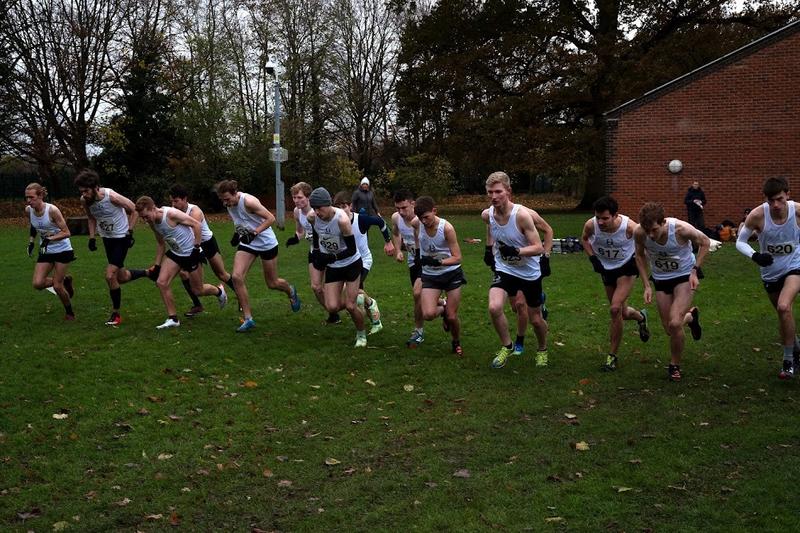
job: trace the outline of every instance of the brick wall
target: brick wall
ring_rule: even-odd
[[[788,178],[796,200],[800,201],[800,32],[795,32],[729,64],[709,67],[705,72],[670,91],[655,95],[643,105],[633,105],[609,116],[607,140],[606,188],[620,203],[620,211],[635,217],[642,204],[647,201],[663,202],[668,215],[686,219],[687,213],[682,199],[693,180],[699,180],[709,202],[705,212],[706,225],[712,227],[727,218],[739,222],[745,208],[751,208],[762,202],[761,185],[767,176],[782,175]],[[667,169],[668,162],[674,159],[682,160],[683,171],[672,175]]]

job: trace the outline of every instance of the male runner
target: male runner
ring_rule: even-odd
[[[783,348],[783,359],[779,375],[779,379],[791,379],[798,370],[798,357],[800,350],[793,313],[793,305],[800,288],[800,209],[797,202],[790,200],[788,181],[782,177],[772,177],[765,180],[762,191],[767,201],[751,210],[739,231],[736,247],[741,253],[751,258],[760,268],[761,278],[770,301],[777,313],[780,337]],[[747,241],[755,232],[758,236],[759,252],[754,251]]]
[[[699,340],[702,334],[698,308],[691,306],[694,293],[702,276],[700,268],[711,244],[708,237],[684,221],[673,218],[665,218],[663,206],[654,202],[648,202],[639,210],[639,227],[634,230],[636,264],[644,287],[644,300],[646,304],[651,304],[653,292],[647,273],[649,263],[656,294],[656,302],[663,327],[670,338],[671,359],[668,369],[668,376],[671,381],[680,381],[682,377],[680,366],[685,343],[684,326],[688,325],[694,339]],[[693,244],[698,248],[697,257],[692,252]]]
[[[157,239],[157,249],[154,264],[161,265],[156,283],[161,293],[168,315],[167,320],[155,328],[162,329],[180,326],[173,295],[170,286],[173,279],[181,271],[187,272],[192,292],[200,296],[216,296],[221,309],[227,304],[227,295],[222,284],[216,287],[203,282],[203,267],[204,255],[201,246],[201,224],[183,211],[170,207],[157,207],[151,197],[143,196],[136,200],[135,206],[139,216],[149,224]]]
[[[392,236],[395,252],[395,259],[399,262],[403,262],[403,248],[405,248],[414,303],[414,320],[415,328],[410,337],[406,342],[406,347],[415,348],[424,341],[424,323],[420,300],[422,290],[421,267],[415,258],[418,247],[418,235],[420,223],[414,212],[415,203],[413,194],[407,190],[396,191],[393,197],[396,211],[392,216]]]
[[[96,234],[101,236],[107,259],[107,265],[105,271],[105,279],[108,286],[112,305],[111,317],[104,324],[111,326],[119,326],[123,320],[120,314],[121,300],[121,289],[120,285],[149,275],[146,270],[128,270],[123,266],[129,249],[134,245],[133,229],[138,216],[132,201],[109,188],[100,187],[98,174],[94,170],[86,169],[78,173],[74,181],[81,195],[81,203],[88,218],[89,234],[88,247],[91,252],[97,251]]]
[[[627,305],[627,300],[634,283],[634,278],[639,276],[634,255],[635,251],[634,232],[638,225],[628,217],[618,213],[618,202],[610,196],[603,196],[594,202],[593,208],[595,216],[586,221],[583,229],[582,238],[583,249],[588,256],[596,273],[600,274],[609,303],[610,321],[609,331],[610,339],[610,349],[601,370],[606,371],[616,371],[618,364],[618,353],[622,338],[624,320],[637,320],[639,335],[642,342],[647,342],[650,338],[646,309],[637,310]]]
[[[292,312],[300,311],[301,303],[295,287],[282,278],[278,277],[277,265],[278,243],[271,226],[276,219],[261,203],[256,197],[238,190],[238,183],[234,180],[223,180],[216,185],[218,196],[227,209],[235,225],[235,232],[230,242],[232,246],[238,246],[234,259],[232,276],[235,289],[245,319],[236,331],[245,332],[255,327],[249,296],[245,281],[247,273],[256,259],[260,258],[264,275],[268,288],[284,292],[290,300]]]

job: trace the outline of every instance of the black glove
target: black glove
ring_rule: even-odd
[[[133,231],[131,231],[133,230],[129,231],[127,235],[128,239],[128,248],[132,248],[134,246],[135,242]]]
[[[501,241],[498,241],[498,250],[503,258],[512,257],[519,256],[520,250],[519,248],[507,245],[507,244]]]
[[[40,242],[40,249],[42,253],[46,253],[46,251],[50,241],[50,239],[46,237],[42,237],[41,241]]]
[[[590,261],[592,264],[593,268],[596,273],[603,274],[605,270],[602,264],[599,259],[596,255],[591,255],[590,257]]]
[[[493,252],[493,246],[485,246],[485,250],[483,258],[485,265],[493,269],[494,269],[495,265],[495,260]]]
[[[198,263],[207,261],[204,251],[200,245],[195,245],[190,256],[190,257],[194,262]]]
[[[696,266],[692,268],[695,270],[698,279],[704,279],[704,273],[700,267],[696,267]]]
[[[32,255],[34,247],[34,242],[30,240],[27,246],[27,253],[29,257],[32,257]]]
[[[774,259],[772,255],[768,253],[755,252],[750,258],[757,264],[762,267],[769,266],[773,264]]]
[[[542,255],[540,258],[540,268],[542,277],[546,277],[551,275],[550,260],[549,256]]]
[[[285,245],[287,248],[291,246],[299,244],[300,241],[297,235],[295,234],[286,241]]]
[[[147,269],[147,277],[153,281],[157,281],[158,278],[160,273],[161,267],[160,263],[156,265],[154,265]]]
[[[421,257],[419,262],[423,266],[442,266],[442,260],[431,256],[426,255]]]
[[[91,237],[88,241],[88,249],[92,252],[96,251],[97,250],[96,239],[97,238]]]
[[[323,262],[322,254],[319,250],[315,249],[311,251],[311,260],[312,266],[317,270],[324,271],[327,264]]]
[[[240,236],[238,232],[234,232],[233,236],[231,237],[230,242],[231,246],[236,247],[239,245],[240,241]]]
[[[240,235],[239,239],[242,244],[249,244],[255,239],[257,234],[251,231],[247,231],[247,232],[241,235]]]

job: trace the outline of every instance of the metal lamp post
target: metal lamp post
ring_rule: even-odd
[[[273,55],[271,56],[265,66],[267,74],[274,76],[274,124],[273,145],[270,151],[270,160],[275,162],[276,217],[276,222],[278,227],[283,230],[285,226],[285,211],[284,184],[281,178],[281,162],[288,160],[288,150],[282,148],[280,144],[280,94],[279,75],[282,70]]]

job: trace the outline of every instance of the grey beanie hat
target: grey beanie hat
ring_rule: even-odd
[[[309,202],[311,207],[314,208],[323,207],[332,205],[332,201],[330,193],[326,189],[322,187],[318,187],[312,191],[309,197]]]

